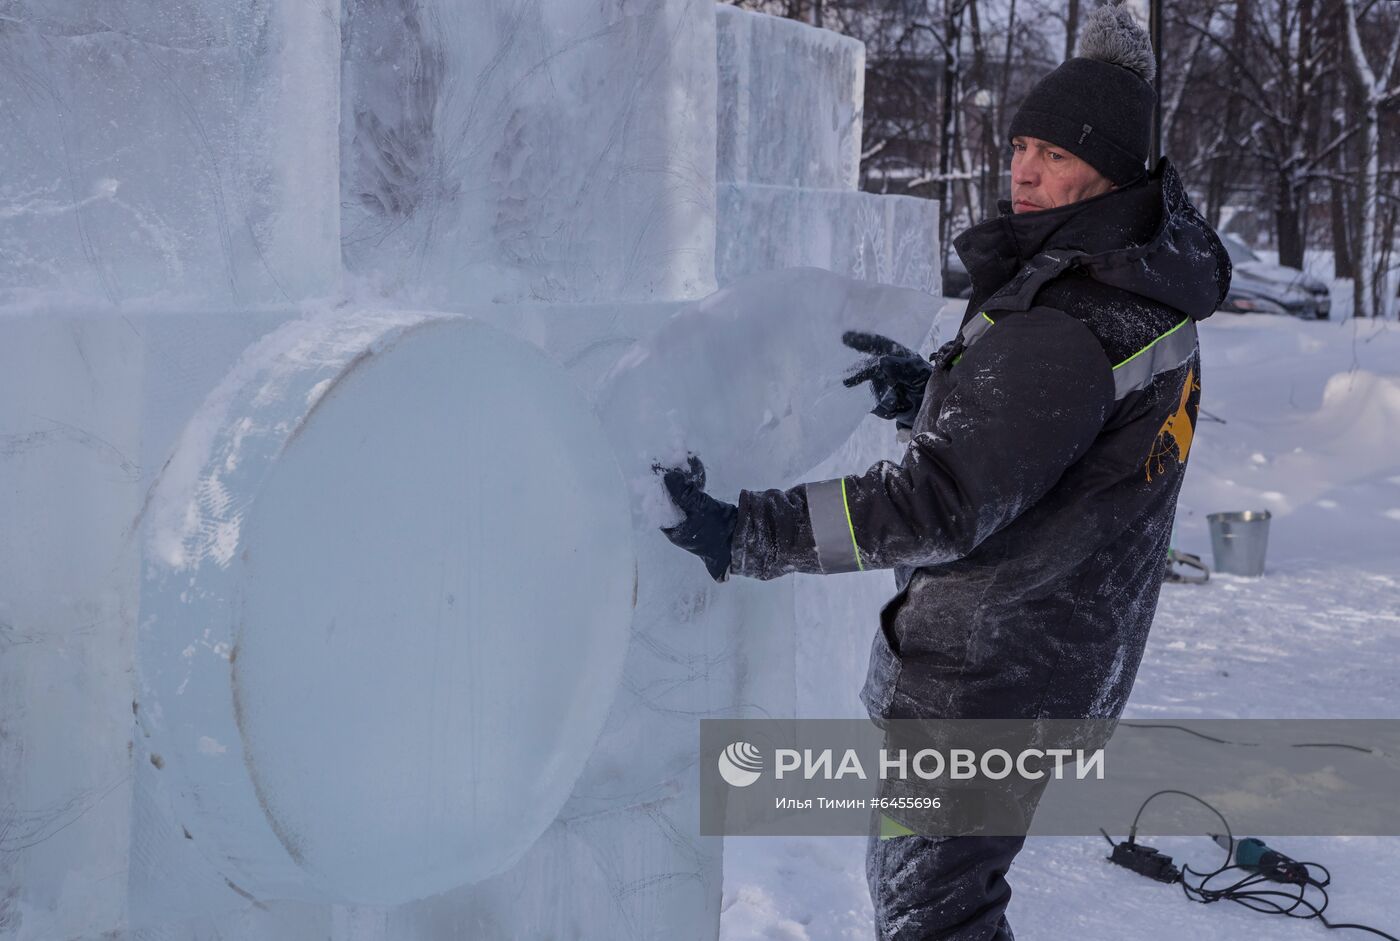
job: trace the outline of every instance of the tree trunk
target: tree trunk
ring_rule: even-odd
[[[1005,49],[1001,72],[998,102],[998,114],[1004,118],[1009,92],[1009,76],[1010,76],[1016,24],[1016,0],[1010,0],[1009,5],[1008,20]],[[998,137],[1003,131],[1000,127],[997,131]]]
[[[1301,155],[1317,153],[1322,145],[1320,138],[1326,124],[1316,101],[1319,91],[1314,85],[1316,71],[1314,52],[1319,39],[1314,19],[1316,0],[1299,0],[1298,6],[1297,53],[1293,108],[1299,127],[1300,148],[1297,152]],[[1295,169],[1293,204],[1297,213],[1296,244],[1290,251],[1289,257],[1296,257],[1296,261],[1280,260],[1282,264],[1304,269],[1312,203],[1310,174],[1299,172],[1305,169],[1305,165]]]
[[[1239,120],[1239,95],[1231,94],[1226,97],[1223,121],[1224,153],[1215,155],[1211,160],[1207,186],[1207,218],[1214,229],[1219,227],[1224,204],[1234,192],[1229,176],[1235,171],[1234,136]],[[1231,41],[1234,48],[1243,50],[1247,47],[1250,16],[1250,0],[1236,0]],[[1230,68],[1236,87],[1243,83],[1239,66],[1232,62]]]
[[[1376,317],[1380,313],[1378,292],[1375,282],[1377,259],[1376,233],[1378,163],[1378,110],[1372,97],[1368,96],[1362,119],[1363,161],[1359,178],[1358,203],[1361,230],[1355,267],[1355,308],[1357,316]]]
[[[1350,180],[1351,170],[1350,153],[1353,145],[1349,142],[1337,148],[1333,161],[1334,178],[1331,183],[1331,237],[1334,260],[1334,277],[1338,279],[1355,279],[1355,239],[1356,231],[1354,194]],[[1342,116],[1355,113],[1357,105],[1355,93],[1347,81],[1334,80],[1336,93],[1342,105],[1341,113],[1334,113],[1332,128],[1334,138],[1344,130]]]
[[[1397,223],[1398,208],[1395,201],[1391,200],[1386,205],[1382,213],[1383,219],[1380,243],[1381,247],[1377,278],[1379,282],[1377,316],[1389,316],[1392,293],[1385,291],[1391,269],[1395,234]]]
[[[1375,317],[1380,311],[1375,280],[1377,255],[1375,239],[1378,196],[1379,157],[1378,148],[1379,91],[1375,75],[1369,65],[1359,35],[1355,0],[1344,0],[1343,12],[1347,34],[1349,57],[1360,88],[1362,100],[1362,158],[1358,177],[1357,208],[1361,228],[1355,260],[1354,311],[1357,317]]]
[[[1211,161],[1207,178],[1205,206],[1205,217],[1212,228],[1219,229],[1221,222],[1223,204],[1227,197],[1225,174],[1226,160],[1218,156]]]
[[[1340,279],[1350,279],[1355,277],[1352,247],[1352,214],[1350,202],[1350,187],[1339,180],[1334,180],[1331,185],[1331,230],[1334,261],[1334,277]],[[1339,166],[1339,172],[1345,172],[1345,163]]]
[[[1069,0],[1068,5],[1066,24],[1066,41],[1064,59],[1073,58],[1077,38],[1080,4],[1080,0]]]
[[[976,97],[971,108],[963,110],[959,133],[965,143],[959,152],[963,154],[963,168],[970,172],[964,188],[966,206],[970,223],[974,224],[986,218],[995,202],[995,169],[998,162],[994,135],[991,128],[992,100],[991,84],[992,74],[982,30],[977,0],[967,0],[968,26],[973,49],[973,61],[970,74],[977,87]],[[968,120],[977,119],[979,134],[975,140]],[[974,147],[976,151],[976,160],[972,159]]]
[[[1162,130],[1163,152],[1167,152],[1176,116],[1181,104],[1182,97],[1191,77],[1191,71],[1204,44],[1205,34],[1197,31],[1193,36],[1183,61],[1172,69],[1176,76],[1176,84],[1169,98],[1162,106]]]
[[[960,74],[960,25],[965,0],[944,0],[945,49],[943,83],[943,108],[940,120],[939,178],[935,187],[940,209],[940,244],[947,245],[951,232],[952,188],[949,177],[953,162],[953,155],[957,146],[954,117],[957,105]]]
[[[1304,261],[1303,226],[1303,212],[1301,195],[1286,172],[1277,177],[1275,195],[1275,219],[1279,264],[1301,269]]]

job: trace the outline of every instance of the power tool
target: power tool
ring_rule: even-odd
[[[1245,838],[1235,842],[1233,849],[1235,863],[1244,868],[1256,871],[1271,881],[1296,885],[1306,885],[1311,881],[1306,866],[1270,848],[1257,838]],[[1231,850],[1230,837],[1218,834],[1211,834],[1211,838],[1224,849]]]

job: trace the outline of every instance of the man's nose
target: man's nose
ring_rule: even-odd
[[[1038,182],[1039,170],[1034,158],[1023,156],[1019,159],[1012,162],[1012,179],[1014,185],[1034,185]]]

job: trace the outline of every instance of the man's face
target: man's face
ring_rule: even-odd
[[[1012,139],[1013,151],[1011,174],[1013,211],[1017,213],[1049,209],[1097,196],[1117,187],[1089,164],[1060,147],[1034,137],[1017,136]]]

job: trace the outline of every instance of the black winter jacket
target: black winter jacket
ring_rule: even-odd
[[[1195,323],[1215,311],[1228,291],[1231,263],[1217,236],[1191,204],[1166,158],[1148,175],[1125,188],[1055,209],[1015,215],[1003,200],[1000,216],[966,230],[953,242],[975,286],[959,335],[931,357],[935,367],[902,462],[882,461],[865,472],[777,491],[741,492],[730,572],[764,580],[791,572],[828,573],[893,567],[899,593],[882,610],[862,699],[873,718],[1118,718],[1133,683],[1157,603],[1178,495],[1193,436],[1201,381]]]

